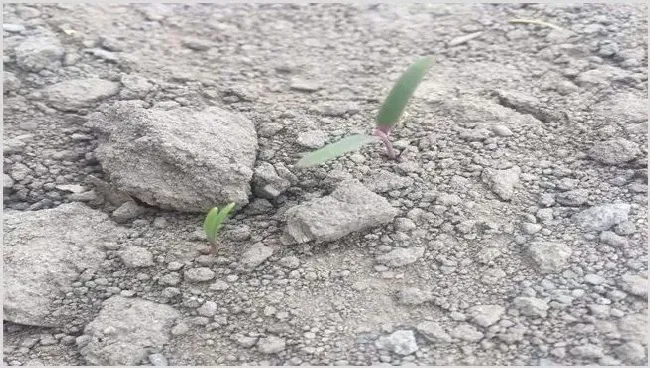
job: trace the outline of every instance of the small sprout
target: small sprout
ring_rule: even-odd
[[[340,156],[346,153],[354,151],[371,142],[377,141],[377,137],[369,135],[354,135],[352,136],[346,137],[334,143],[328,145],[316,151],[305,154],[296,164],[297,167],[308,167],[317,165]]]
[[[544,26],[558,30],[562,30],[562,28],[556,25],[546,22],[537,20],[527,19],[513,19],[509,21],[509,23],[534,24]]]
[[[381,107],[376,119],[376,129],[373,136],[367,135],[355,135],[344,138],[334,143],[329,144],[319,150],[307,153],[303,155],[296,165],[298,167],[307,167],[314,166],[335,158],[342,156],[346,153],[360,149],[361,147],[378,139],[382,141],[386,147],[388,153],[391,158],[395,158],[394,149],[388,137],[392,128],[399,120],[403,113],[408,102],[431,66],[433,61],[432,57],[424,57],[413,64],[403,73],[394,85],[384,103]]]
[[[223,223],[227,218],[232,210],[235,206],[235,203],[231,203],[226,206],[220,210],[218,207],[215,207],[210,210],[207,215],[204,222],[204,228],[208,241],[210,241],[213,251],[216,245],[216,237]]]

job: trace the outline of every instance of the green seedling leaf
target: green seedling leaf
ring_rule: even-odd
[[[206,235],[207,239],[213,244],[215,243],[216,237],[224,221],[228,216],[232,210],[235,206],[235,203],[231,203],[226,206],[220,210],[216,207],[212,208],[208,213],[205,219],[204,224],[204,228]]]
[[[513,19],[508,22],[511,23],[532,24],[534,24],[544,26],[558,30],[562,30],[562,28],[556,25],[546,22],[537,20],[527,19]]]
[[[320,149],[303,155],[301,159],[297,162],[296,167],[307,167],[314,166],[343,155],[346,153],[360,149],[364,145],[377,141],[378,141],[378,137],[369,135],[351,135],[353,136],[346,137],[334,143],[329,144]]]
[[[433,57],[424,57],[414,63],[402,74],[393,87],[381,108],[376,119],[378,127],[390,127],[396,124],[399,120],[409,100],[432,64]]]

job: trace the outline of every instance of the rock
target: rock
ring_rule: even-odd
[[[96,154],[103,167],[109,174],[111,182],[121,190],[150,205],[164,209],[188,212],[206,212],[214,206],[234,202],[242,206],[247,204],[257,147],[257,142],[253,123],[245,117],[214,107],[200,111],[184,108],[170,110],[144,109],[127,102],[119,102],[110,107],[105,114],[96,114],[91,120],[92,124],[101,134]],[[193,123],[188,127],[188,120]]]
[[[642,314],[630,314],[619,319],[618,324],[618,329],[622,339],[628,341],[633,341],[641,343],[647,343],[648,319],[647,314]]]
[[[589,156],[596,161],[608,165],[619,165],[635,159],[641,153],[637,144],[628,140],[621,138],[617,138],[611,140],[599,142],[594,145],[588,153]]]
[[[419,349],[413,331],[409,330],[398,330],[387,336],[382,336],[377,340],[375,342],[375,346],[379,349],[387,350],[399,355],[409,355],[415,352]]]
[[[584,344],[586,345],[576,346],[570,349],[569,352],[572,355],[580,358],[591,359],[596,359],[600,358],[604,355],[601,347],[591,344]]]
[[[150,363],[154,366],[167,366],[168,362],[166,358],[163,354],[157,353],[153,353],[155,354],[150,354],[148,357]]]
[[[286,343],[284,339],[273,335],[259,339],[258,344],[257,342],[257,347],[260,352],[264,354],[275,354],[284,351],[286,347]]]
[[[261,264],[273,254],[273,249],[260,243],[256,243],[246,251],[243,253],[241,262],[246,268],[251,269],[255,268]]]
[[[63,56],[65,51],[58,39],[52,36],[41,36],[37,37],[32,37],[28,38],[15,48],[16,64],[22,69],[32,72],[38,72],[44,69],[55,69]]]
[[[297,143],[304,147],[315,149],[324,146],[326,142],[328,137],[327,133],[320,130],[311,130],[313,131],[302,132],[298,134]]]
[[[305,243],[310,241],[327,242],[339,239],[353,232],[362,231],[391,222],[399,211],[392,207],[386,199],[370,191],[356,180],[345,180],[328,196],[312,200],[306,203],[293,207],[286,211],[287,225],[285,229],[285,235],[297,243]]]
[[[122,231],[103,213],[89,208],[79,203],[62,204],[53,209],[19,212],[5,211],[3,216],[4,226],[3,248],[4,252],[4,320],[20,324],[51,327],[55,326],[63,327],[77,317],[83,310],[78,310],[71,314],[61,313],[57,303],[65,288],[69,288],[82,271],[91,272],[99,268],[106,256],[100,245],[113,244]]]
[[[497,305],[477,305],[469,308],[469,313],[472,318],[472,321],[480,326],[484,327],[488,327],[499,321],[501,317],[505,312],[505,308],[501,306]]]
[[[153,256],[151,252],[146,249],[142,247],[132,246],[128,246],[123,250],[118,253],[122,261],[128,268],[132,268],[149,267],[154,266]]]
[[[8,175],[3,173],[3,192],[5,196],[11,193],[11,191],[14,185],[14,180]]]
[[[204,282],[212,280],[215,276],[215,272],[210,269],[211,268],[205,267],[199,267],[195,268],[190,268],[184,272],[184,279],[191,283],[195,283]]]
[[[124,87],[120,93],[120,97],[124,99],[141,99],[146,97],[148,93],[152,91],[154,88],[153,84],[146,78],[142,76],[138,75],[131,74],[127,74],[121,77],[121,82]]]
[[[516,297],[513,302],[515,307],[524,315],[534,317],[546,317],[549,307],[546,301],[538,298],[530,297]]]
[[[84,346],[80,346],[79,352],[89,365],[112,365],[133,366],[137,365],[147,358],[151,349],[161,349],[169,341],[170,331],[174,322],[180,315],[176,310],[169,306],[137,298],[126,298],[119,296],[113,296],[104,302],[102,309],[97,317],[85,327],[84,334],[89,337],[89,342]]]
[[[85,188],[81,185],[77,184],[63,184],[61,185],[56,185],[55,188],[62,191],[78,194],[85,192]]]
[[[641,297],[645,300],[648,296],[648,279],[640,275],[627,273],[621,276],[618,282],[619,286],[626,292],[636,296]]]
[[[630,209],[630,205],[625,203],[609,203],[594,206],[580,212],[573,217],[574,221],[581,227],[587,230],[598,231],[604,231],[609,229],[613,226],[628,220],[628,214]]]
[[[294,256],[285,256],[278,261],[278,264],[284,267],[291,269],[297,269],[300,265],[300,261],[298,257]]]
[[[319,82],[307,80],[300,78],[296,77],[291,80],[290,84],[290,88],[297,91],[304,92],[316,92],[322,88]]]
[[[423,337],[431,342],[437,343],[444,342],[449,342],[452,340],[450,335],[445,332],[444,328],[437,323],[429,321],[425,321],[418,324],[416,327],[417,330]]]
[[[218,310],[218,306],[216,302],[212,301],[206,301],[202,306],[197,309],[198,314],[202,316],[208,317],[212,317],[216,314]]]
[[[19,79],[12,73],[8,72],[3,72],[3,94],[5,94],[9,92],[17,90],[21,87],[21,83]]]
[[[482,35],[483,33],[482,31],[478,31],[469,34],[457,37],[448,42],[448,47],[452,47],[463,44],[478,37]]]
[[[604,117],[608,123],[615,124],[615,123],[622,124],[642,123],[648,120],[648,98],[643,98],[632,93],[622,93],[616,95],[610,100],[593,107],[593,112]]]
[[[364,181],[365,186],[374,192],[381,193],[393,191],[411,186],[414,182],[412,178],[403,176],[384,170],[379,170],[374,173]]]
[[[397,248],[387,253],[380,255],[378,255],[375,259],[377,263],[390,267],[400,267],[411,264],[415,262],[424,255],[425,247],[411,247],[409,248]]]
[[[529,235],[533,235],[537,233],[542,230],[543,227],[541,225],[534,223],[523,223],[522,226],[522,230],[525,234]]]
[[[627,342],[615,348],[613,351],[617,358],[621,359],[624,362],[632,365],[647,366],[647,350],[644,346],[637,342]]]
[[[617,235],[616,233],[609,231],[603,231],[600,235],[600,242],[616,247],[620,248],[624,248],[628,245],[628,241],[625,237]]]
[[[455,338],[464,341],[473,342],[477,342],[481,340],[485,335],[469,324],[465,323],[461,323],[460,325],[450,330],[450,335]]]
[[[19,24],[15,24],[3,23],[3,31],[9,32],[12,33],[20,33],[25,31],[25,27],[23,25]]]
[[[204,51],[209,49],[213,46],[212,45],[210,41],[191,37],[185,37],[181,42],[182,45],[187,48],[196,51]]]
[[[112,218],[118,223],[125,223],[133,219],[138,217],[144,213],[145,209],[132,201],[128,201],[124,203],[112,213]]]
[[[423,291],[417,288],[413,287],[407,287],[397,292],[398,303],[405,305],[419,305],[433,300],[433,297],[430,292]]]
[[[557,202],[563,205],[568,206],[577,207],[586,203],[588,199],[588,191],[581,189],[575,189],[577,190],[572,190],[560,193],[557,194],[555,198]]]
[[[518,166],[505,170],[496,170],[488,168],[484,169],[482,175],[482,179],[495,194],[505,201],[509,201],[514,195],[514,188],[519,182],[521,170]]]
[[[264,162],[256,167],[253,179],[253,190],[255,194],[263,198],[272,199],[276,198],[290,187],[291,185],[290,181],[281,177],[277,174],[276,169],[269,163]]]
[[[501,124],[497,124],[490,127],[491,131],[495,133],[495,135],[502,137],[508,137],[513,135],[513,132],[506,126]]]
[[[118,93],[119,91],[119,84],[115,82],[94,78],[87,79],[75,79],[61,82],[45,87],[41,91],[47,103],[58,110],[75,112],[80,109],[90,107],[94,104]]]
[[[572,252],[570,247],[564,243],[552,242],[533,242],[528,248],[528,253],[536,264],[539,270],[543,273],[557,273],[564,269],[567,265]]]

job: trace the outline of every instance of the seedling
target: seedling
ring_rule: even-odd
[[[231,203],[219,210],[219,208],[215,207],[210,210],[206,216],[204,223],[204,229],[208,240],[211,244],[211,250],[213,254],[216,249],[216,238],[221,228],[223,223],[227,218],[232,210],[235,206],[235,203]]]
[[[428,71],[432,63],[432,57],[424,57],[411,65],[400,77],[395,84],[381,107],[376,119],[376,123],[374,135],[369,135],[361,134],[349,136],[328,145],[320,149],[303,155],[296,165],[298,167],[307,167],[314,166],[343,155],[343,154],[360,149],[362,146],[379,140],[383,142],[390,157],[394,159],[396,157],[395,152],[389,138],[391,130],[398,122],[403,113],[408,102],[424,77]]]

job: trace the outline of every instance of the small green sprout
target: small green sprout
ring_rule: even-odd
[[[317,165],[337,157],[341,156],[346,153],[360,149],[364,145],[381,140],[386,147],[388,155],[393,159],[396,157],[392,144],[388,138],[391,130],[399,120],[403,113],[408,102],[431,66],[433,61],[432,57],[424,57],[412,64],[400,77],[395,84],[381,107],[376,119],[376,128],[373,135],[366,135],[362,134],[350,136],[328,145],[318,150],[304,154],[300,160],[296,164],[297,167],[308,167]]]
[[[221,209],[220,211],[218,207],[212,208],[208,213],[205,219],[204,224],[204,229],[208,240],[211,244],[213,252],[216,245],[216,237],[223,223],[227,218],[232,210],[235,206],[235,203],[231,203]]]

